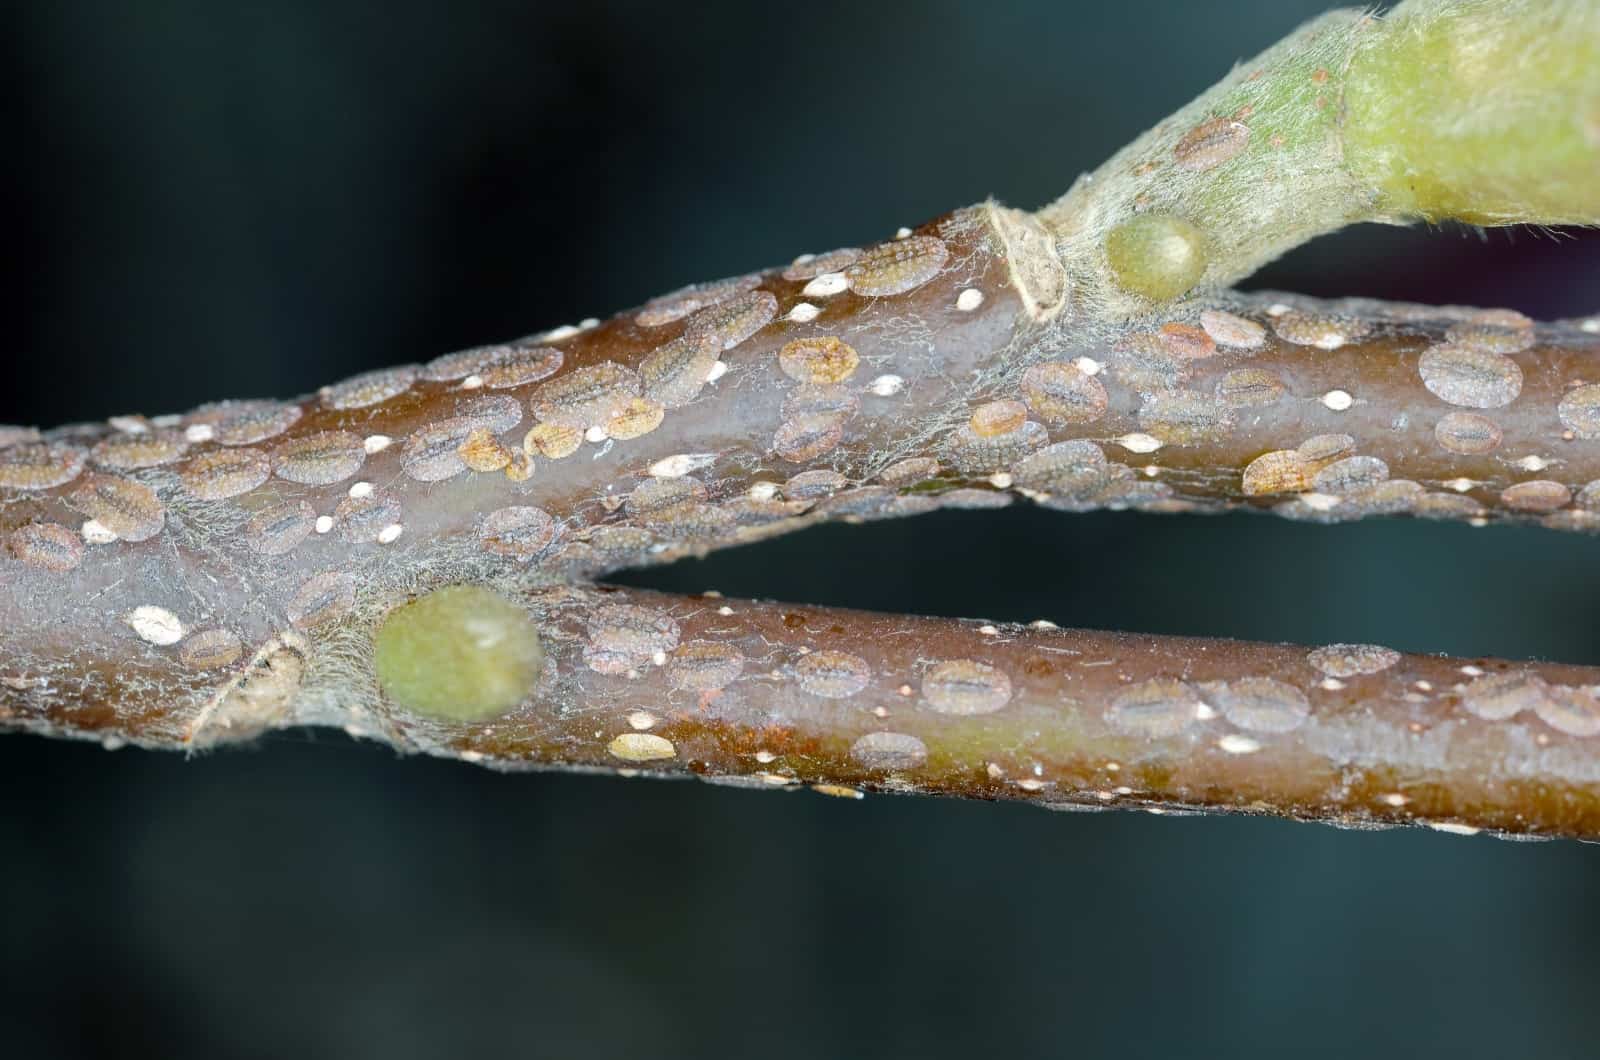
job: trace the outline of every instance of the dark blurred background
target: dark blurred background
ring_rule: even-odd
[[[195,760],[14,737],[0,741],[0,1055],[217,1057],[658,1056],[1593,1056],[1600,967],[1600,852],[1574,843],[1516,844],[1416,832],[1358,833],[1266,821],[1050,814],[1028,808],[879,797],[864,802],[571,776],[501,776],[306,731]],[[179,410],[212,398],[296,394],[347,374],[610,312],[676,286],[869,239],[986,195],[1032,207],[1322,5],[1301,0],[1075,5],[1064,0],[886,3],[283,3],[267,6],[141,0],[125,4],[40,3],[6,9],[0,69],[13,112],[3,182],[10,312],[0,422],[57,422]],[[1600,664],[1600,569],[1594,540],[1397,521],[1327,529],[1265,519],[1058,515],[1015,509],[819,531],[631,577],[633,584],[952,615],[1306,642],[1374,641],[1413,651],[1488,652]],[[1543,317],[1600,309],[1600,239],[1567,235],[1363,229],[1299,250],[1251,283],[1321,293],[1506,305]]]

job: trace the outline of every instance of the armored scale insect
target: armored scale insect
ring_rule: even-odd
[[[7,627],[0,653],[0,726],[167,748],[211,747],[289,725],[332,725],[400,747],[508,768],[597,768],[855,795],[870,789],[1016,798],[1062,807],[1118,805],[1267,812],[1348,822],[1590,836],[1600,833],[1600,671],[1574,666],[1409,656],[1369,644],[1291,647],[982,624],[625,590],[601,584],[606,574],[810,526],[1030,501],[1054,508],[1179,512],[1248,507],[1325,523],[1388,514],[1590,532],[1600,526],[1600,317],[1540,325],[1514,312],[1236,295],[1225,286],[1296,242],[1358,219],[1589,223],[1600,217],[1594,113],[1600,30],[1588,4],[1409,3],[1386,22],[1352,11],[1326,16],[1249,63],[1037,214],[981,203],[865,246],[804,255],[783,268],[686,288],[619,316],[347,379],[297,402],[241,401],[59,430],[7,429],[0,452]],[[1549,79],[1508,103],[1538,116],[1513,146],[1479,84],[1502,52]],[[1456,139],[1419,139],[1398,114]],[[1472,61],[1421,63],[1416,48]]]

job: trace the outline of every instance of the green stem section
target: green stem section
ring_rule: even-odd
[[[1333,12],[1302,27],[1126,148],[1039,215],[1056,237],[1079,317],[1125,320],[1198,290],[1230,285],[1301,242],[1352,223],[1457,220],[1475,224],[1600,224],[1600,6],[1585,0],[1411,0],[1383,20],[1352,10]]]
[[[1586,0],[1478,0],[1468,3],[1409,3],[1360,44],[1350,66],[1345,96],[1345,150],[1349,168],[1381,193],[1383,209],[1429,220],[1454,219],[1477,224],[1593,224],[1600,220],[1600,6]]]

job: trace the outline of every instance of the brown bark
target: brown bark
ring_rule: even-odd
[[[165,748],[221,742],[289,724],[323,724],[492,764],[640,768],[1069,803],[1201,806],[1355,821],[1437,819],[1502,830],[1598,835],[1590,729],[1600,730],[1594,671],[1405,657],[1364,672],[1384,652],[1318,671],[1302,649],[1057,631],[979,631],[958,622],[651,598],[683,631],[632,679],[587,668],[578,631],[606,603],[593,578],[835,519],[874,519],[1029,499],[1053,507],[1187,511],[1250,507],[1321,522],[1397,514],[1590,530],[1600,526],[1600,321],[1537,325],[1515,313],[1221,294],[1130,325],[1107,326],[1076,313],[1056,263],[1027,216],[986,205],[948,215],[904,237],[670,295],[604,323],[364,376],[293,403],[222,404],[180,417],[8,434],[0,454],[1,726]],[[398,714],[377,690],[370,661],[371,632],[392,607],[434,586],[477,582],[526,600],[553,652],[547,680],[516,713],[452,732]],[[720,689],[673,686],[673,674],[718,663],[685,650],[696,642],[728,645],[746,661]],[[926,681],[940,660],[983,664],[947,672],[951,702],[981,701],[1002,675],[1012,691],[994,711],[930,709]],[[610,744],[624,748],[673,746],[673,755],[624,765]],[[1235,719],[1287,710],[1274,730]]]

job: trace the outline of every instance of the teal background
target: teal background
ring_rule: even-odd
[[[328,732],[296,732],[196,760],[12,737],[0,743],[0,1052],[12,1057],[859,1056],[1579,1057],[1593,1055],[1600,968],[1600,855],[1579,843],[1515,844],[1418,832],[1359,833],[1270,821],[1050,814],[1026,808],[874,796],[863,802],[572,776],[498,776],[464,765],[409,759]],[[212,3],[9,5],[0,50],[10,132],[2,197],[10,326],[0,421],[50,423],[184,408],[216,397],[296,394],[345,375],[609,312],[679,285],[866,240],[987,195],[1032,207],[1321,6],[1298,2],[735,3]],[[633,584],[937,614],[1304,642],[1371,641],[1411,650],[1600,662],[1600,545],[1586,538],[1393,521],[1327,529],[1253,517],[1071,516],[1017,509],[826,529],[626,578]],[[1600,240],[1589,234],[1361,229],[1295,251],[1250,286],[1515,307],[1541,317],[1600,310]]]

